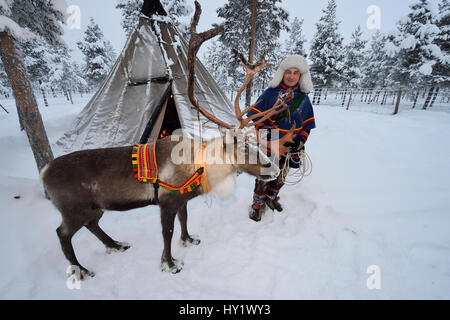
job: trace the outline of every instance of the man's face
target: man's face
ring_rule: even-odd
[[[300,79],[300,71],[296,68],[291,68],[286,70],[283,77],[283,81],[286,85],[290,87],[294,87],[297,84]]]

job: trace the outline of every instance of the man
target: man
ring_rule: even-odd
[[[269,88],[258,98],[257,102],[247,114],[248,116],[259,113],[271,108],[275,103],[280,95],[283,94],[289,97],[285,101],[289,108],[285,111],[264,121],[262,126],[257,128],[272,129],[278,130],[279,139],[288,132],[295,122],[294,143],[290,144],[290,154],[286,165],[286,158],[282,157],[279,163],[281,172],[277,179],[267,182],[256,180],[253,198],[253,203],[251,207],[250,218],[256,221],[260,221],[262,213],[266,205],[273,210],[282,211],[283,209],[279,201],[278,193],[284,184],[283,177],[287,174],[289,167],[294,168],[298,168],[300,164],[300,160],[298,156],[299,151],[304,149],[304,145],[308,138],[311,129],[315,128],[315,124],[314,115],[311,103],[307,95],[313,88],[309,69],[305,58],[299,55],[292,55],[285,58],[280,65],[272,80],[269,84]]]

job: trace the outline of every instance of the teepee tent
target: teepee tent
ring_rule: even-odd
[[[186,41],[171,23],[158,0],[146,0],[142,9],[138,24],[128,39],[123,50],[104,83],[75,120],[70,130],[57,142],[66,152],[84,149],[119,146],[156,140],[163,129],[171,133],[174,129],[182,128],[192,135],[196,135],[198,112],[192,107],[187,94],[187,63],[188,45]],[[223,121],[233,124],[237,123],[232,105],[203,65],[197,59],[194,92],[201,106],[207,111]],[[200,114],[202,130],[217,129],[217,125]]]

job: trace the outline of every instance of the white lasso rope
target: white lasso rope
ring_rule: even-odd
[[[292,186],[298,184],[305,176],[309,176],[312,171],[312,162],[308,154],[303,150],[298,151],[300,152],[292,153],[288,152],[285,159],[284,166],[282,172],[282,180],[286,186],[287,185]],[[299,168],[292,170],[288,170],[289,166],[289,160],[293,161],[295,164],[299,164]],[[298,162],[292,158],[292,155],[298,155],[299,159]],[[289,176],[289,180],[287,179]]]

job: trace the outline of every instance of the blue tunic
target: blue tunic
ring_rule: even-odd
[[[309,136],[310,130],[316,127],[315,122],[313,109],[308,96],[306,95],[302,102],[297,109],[280,121],[279,120],[282,113],[271,117],[264,121],[262,126],[258,128],[276,129],[279,133],[280,138],[286,134],[291,129],[293,124],[295,123],[294,139],[298,138],[305,142]],[[267,88],[258,99],[256,104],[248,111],[247,116],[250,116],[254,114],[260,113],[271,108],[275,103],[280,92],[285,93],[289,88],[282,83],[275,88]],[[302,93],[298,84],[293,88],[294,94],[293,100],[287,102],[288,106],[292,105]],[[256,118],[255,121],[261,118]]]

